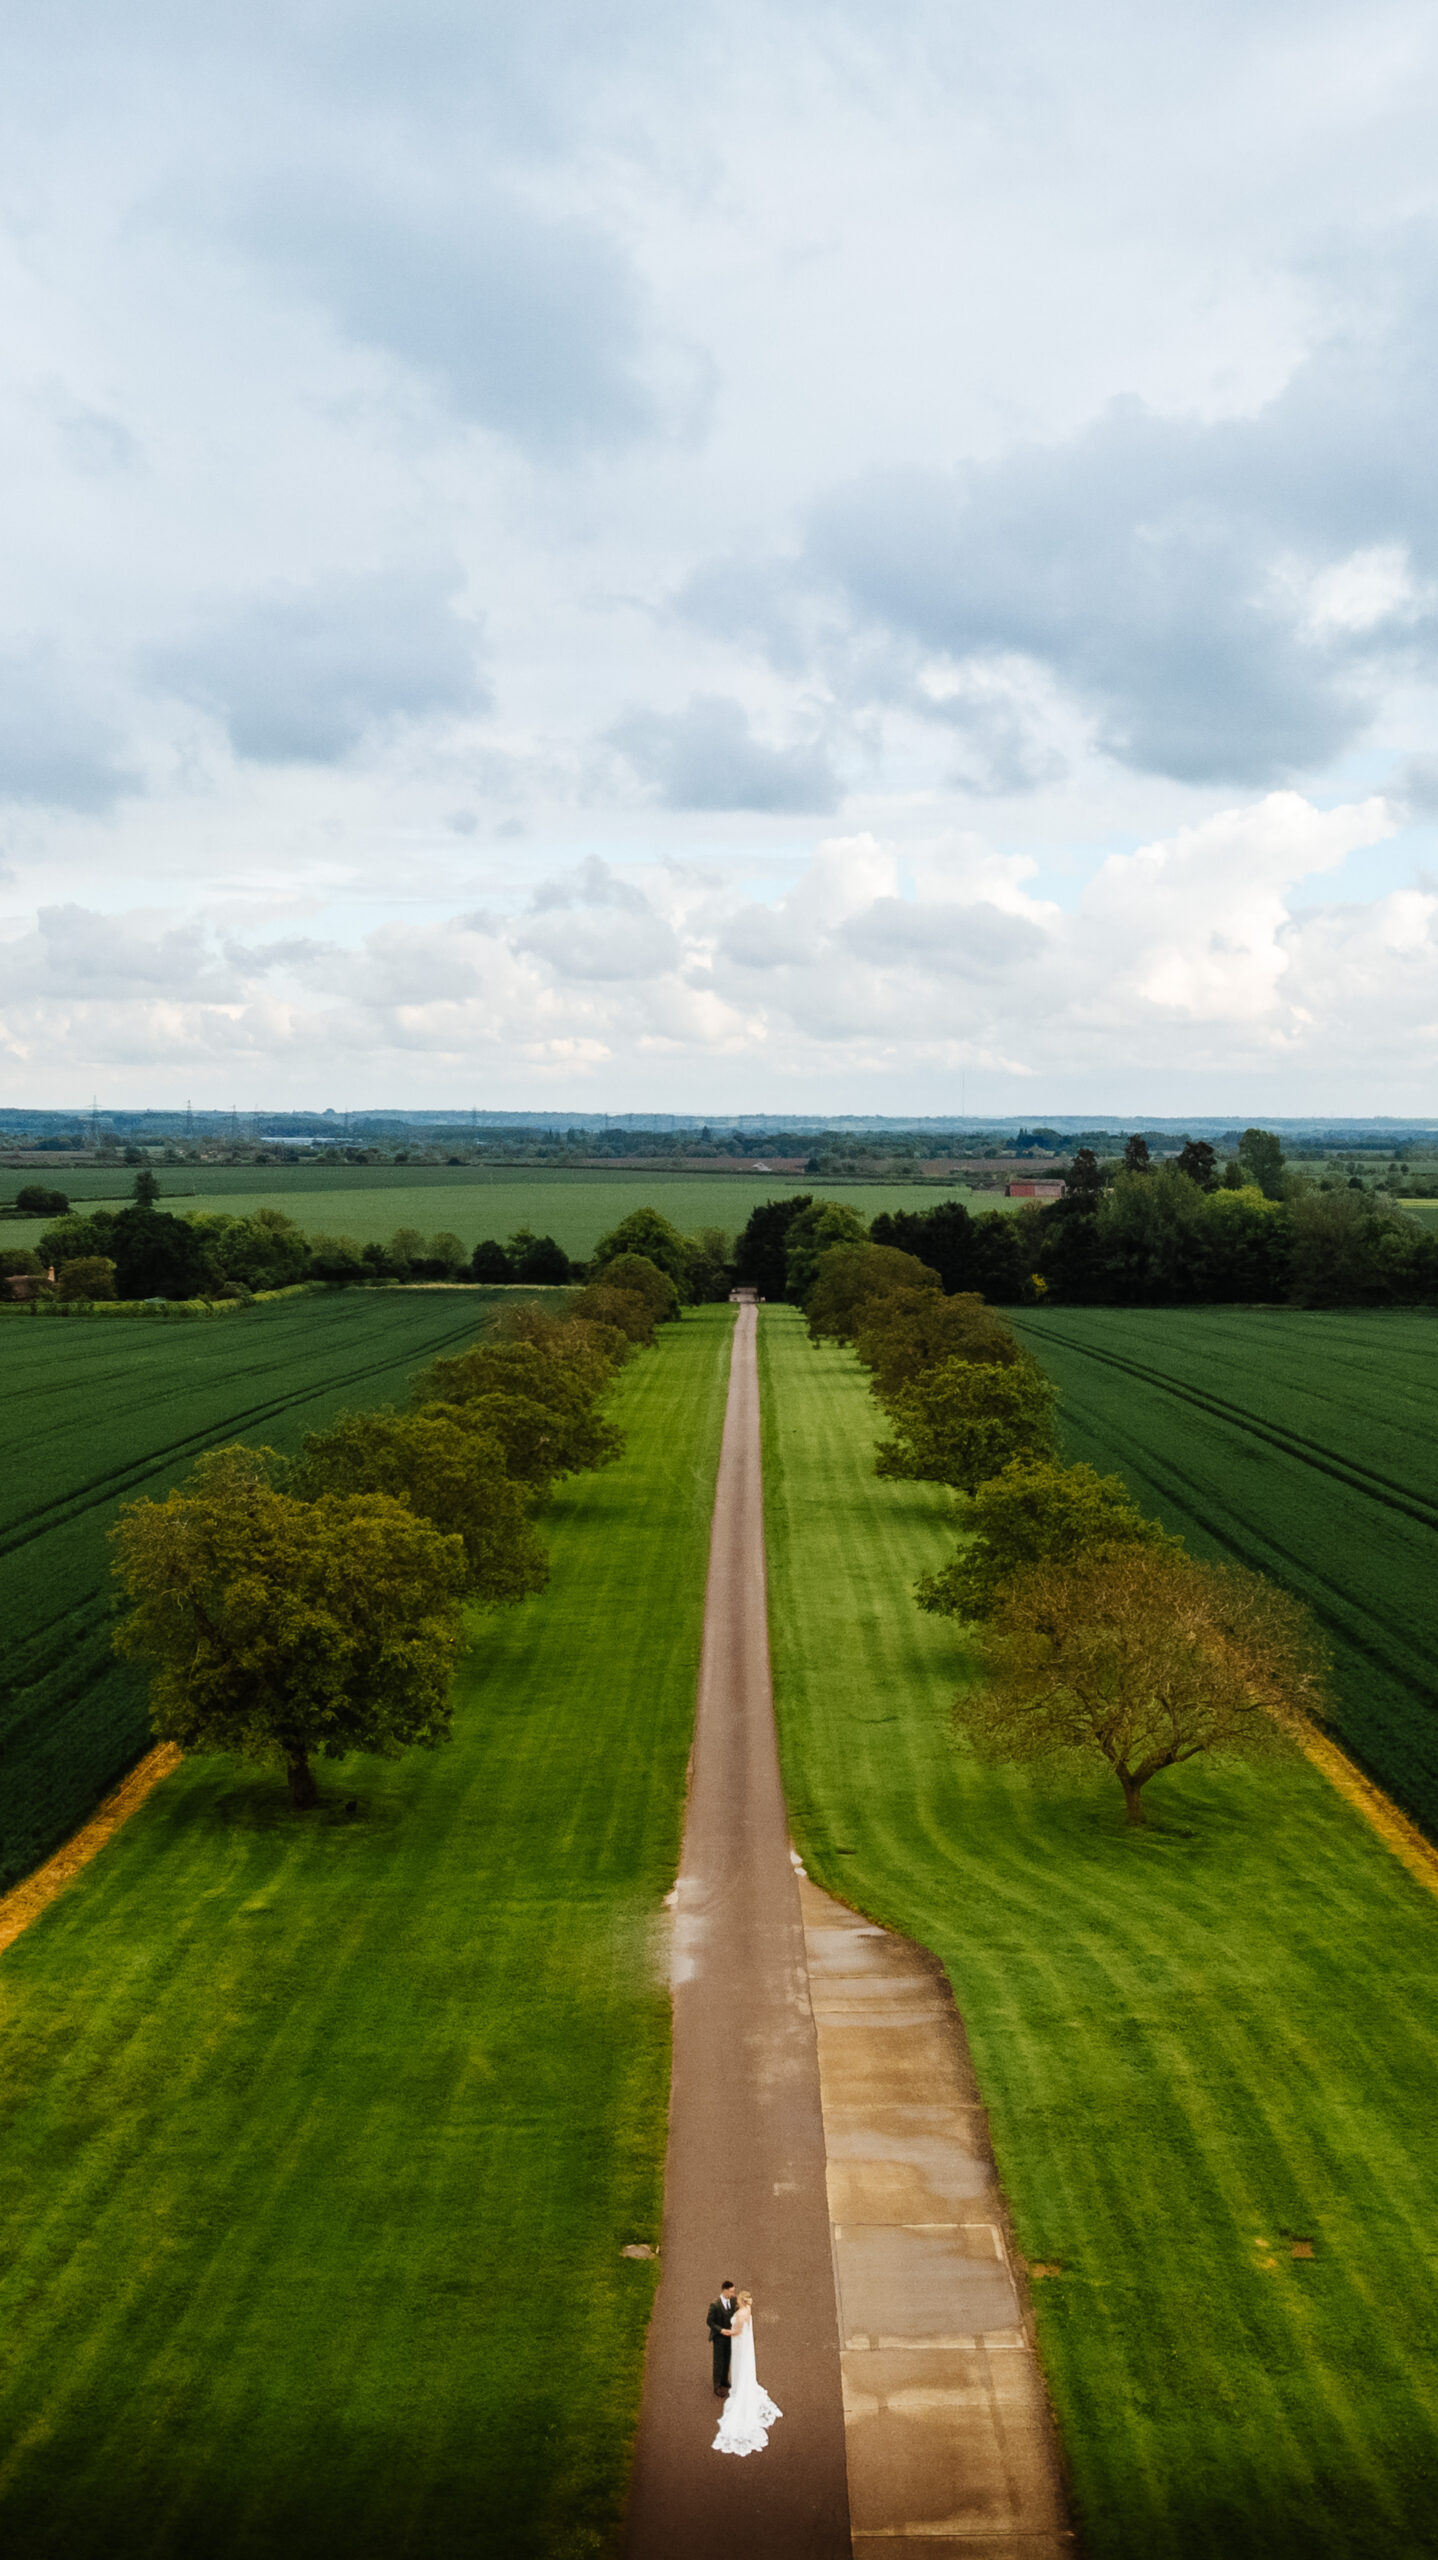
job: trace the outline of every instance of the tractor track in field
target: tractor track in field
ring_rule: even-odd
[[[1363,1594],[1328,1570],[1303,1539],[1301,1509],[1277,1519],[1236,1519],[1233,1510],[1217,1508],[1212,1489],[1161,1442],[1123,1428],[1121,1416],[1106,1412],[1098,1429],[1102,1464],[1135,1464],[1156,1493],[1225,1557],[1268,1572],[1308,1604],[1338,1650],[1401,1694],[1407,1712],[1383,1709],[1370,1694],[1361,1730],[1353,1731],[1347,1718],[1313,1730],[1306,1754],[1374,1821],[1365,1793],[1390,1810],[1392,1823],[1374,1822],[1393,1848],[1398,1834],[1413,1828],[1402,1806],[1405,1798],[1421,1821],[1431,1816],[1435,1700],[1432,1659],[1415,1633],[1377,1610]],[[1049,1344],[1191,1408],[1223,1431],[1266,1448],[1326,1482],[1424,1530],[1438,1527],[1438,1507],[1419,1493],[1306,1435],[1256,1417],[1244,1406],[1144,1362],[1020,1318],[1017,1323],[1036,1348]],[[1411,1865],[1409,1846],[1399,1845],[1395,1852]]]
[[[215,1432],[236,1433],[276,1419],[296,1405],[364,1384],[368,1380],[397,1366],[392,1349],[387,1357],[369,1361],[342,1374],[238,1409],[217,1422],[213,1419],[184,1434],[110,1470],[80,1492],[55,1499],[20,1514],[0,1536],[0,1560],[17,1553],[58,1526],[66,1525],[140,1487],[168,1465],[197,1455],[215,1443]],[[473,1315],[423,1346],[423,1357],[435,1357],[453,1343],[475,1333]]]
[[[1438,1505],[1359,1461],[1344,1458],[1320,1442],[1256,1417],[1251,1410],[1209,1391],[1175,1379],[1171,1373],[1057,1332],[1046,1337],[1084,1358],[1155,1387],[1245,1435],[1264,1442],[1302,1464],[1396,1510],[1424,1527],[1438,1529]],[[1014,1321],[1037,1341],[1044,1340],[1048,1329],[1027,1325],[1017,1316]]]

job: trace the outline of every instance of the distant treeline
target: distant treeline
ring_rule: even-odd
[[[1106,1169],[1083,1151],[1070,1168],[1065,1197],[1051,1204],[977,1214],[949,1199],[928,1210],[881,1212],[868,1226],[844,1205],[803,1195],[768,1203],[754,1212],[735,1246],[735,1277],[770,1298],[806,1302],[819,1250],[864,1239],[909,1253],[938,1273],[945,1293],[976,1292],[991,1302],[1141,1305],[1258,1302],[1324,1307],[1438,1302],[1438,1237],[1383,1196],[1356,1187],[1321,1188],[1285,1169],[1275,1139],[1263,1166],[1269,1189],[1249,1179],[1229,1188],[1194,1148],[1195,1165]]]

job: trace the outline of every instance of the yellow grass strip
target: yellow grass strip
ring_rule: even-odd
[[[153,1790],[179,1764],[183,1754],[175,1743],[157,1745],[134,1767],[84,1826],[53,1856],[0,1899],[0,1953],[7,1949],[93,1858]]]
[[[1294,1719],[1294,1736],[1307,1759],[1326,1776],[1335,1789],[1360,1813],[1408,1871],[1429,1890],[1438,1895],[1438,1850],[1406,1815],[1348,1758],[1341,1748],[1302,1719]]]

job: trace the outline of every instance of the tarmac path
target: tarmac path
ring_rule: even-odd
[[[755,1304],[740,1302],[714,1511],[694,1750],[673,1936],[673,2069],[660,2282],[651,2328],[626,2538],[629,2560],[684,2560],[718,2543],[753,2560],[848,2560],[851,2553],[839,2336],[816,2035],[809,1994],[804,1928],[779,1772],[768,1650]],[[755,2292],[759,2377],[784,2414],[762,2455],[738,2461],[711,2452],[720,2407],[712,2395],[705,2311],[725,2275]]]

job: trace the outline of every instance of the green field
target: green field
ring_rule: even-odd
[[[1124,1476],[1142,1507],[1182,1534],[1197,1554],[1235,1557],[1273,1574],[1315,1607],[1336,1652],[1335,1731],[1367,1768],[1434,1834],[1438,1834],[1438,1379],[1438,1312],[1414,1310],[1296,1311],[1214,1308],[1193,1310],[1057,1309],[1011,1316],[1060,1386],[1062,1434],[1068,1454]]]
[[[1432,2102],[1438,2054],[1438,1909],[1310,1767],[1296,1757],[1258,1772],[1194,1768],[1153,1783],[1149,1833],[1125,1834],[1118,1786],[985,1771],[951,1743],[948,1710],[963,1660],[953,1629],[912,1606],[912,1578],[952,1551],[949,1499],[940,1489],[873,1477],[874,1408],[850,1354],[810,1347],[798,1316],[772,1309],[762,1318],[771,1619],[785,1780],[796,1839],[817,1882],[940,1955],[964,2015],[1023,2254],[1064,2270],[1033,2289],[1041,2343],[1091,2560],[1389,2560],[1438,2548],[1438,2364],[1433,2356],[1438,2200]]]
[[[627,2468],[654,2269],[619,2252],[658,2237],[670,2009],[655,1919],[677,1863],[731,1318],[717,1308],[693,1314],[622,1376],[613,1405],[630,1441],[620,1466],[565,1487],[543,1518],[554,1578],[542,1598],[477,1627],[450,1747],[395,1763],[355,1760],[323,1772],[328,1808],[313,1820],[289,1815],[278,1776],[190,1760],[0,1963],[8,2061],[0,2112],[0,2544],[26,2560],[473,2560],[580,2560],[610,2549]]]
[[[121,1500],[165,1492],[203,1449],[237,1437],[263,1441],[287,1451],[344,1405],[403,1401],[409,1372],[438,1351],[469,1337],[504,1293],[368,1291],[301,1296],[208,1322],[7,1319],[0,1327],[0,1611],[7,1637],[0,1663],[0,1888],[30,1867],[72,1829],[149,1740],[141,1676],[111,1653],[112,1610],[105,1538]]]
[[[308,1232],[343,1233],[360,1244],[385,1240],[400,1226],[457,1233],[468,1247],[490,1236],[503,1240],[522,1227],[551,1236],[575,1259],[586,1259],[602,1236],[637,1207],[654,1206],[686,1234],[714,1226],[732,1237],[761,1202],[802,1192],[838,1198],[868,1219],[882,1209],[928,1208],[953,1195],[974,1210],[1016,1208],[999,1194],[950,1193],[938,1185],[829,1183],[775,1175],[662,1175],[578,1171],[550,1176],[526,1169],[349,1167],[161,1168],[162,1204],[181,1214],[216,1211],[240,1216],[260,1206],[277,1207]],[[63,1170],[53,1178],[78,1207],[104,1193],[114,1202],[129,1196],[130,1177],[83,1173],[71,1178]],[[8,1218],[0,1226],[0,1244],[33,1244],[50,1221]],[[8,1197],[21,1178],[11,1174]]]

